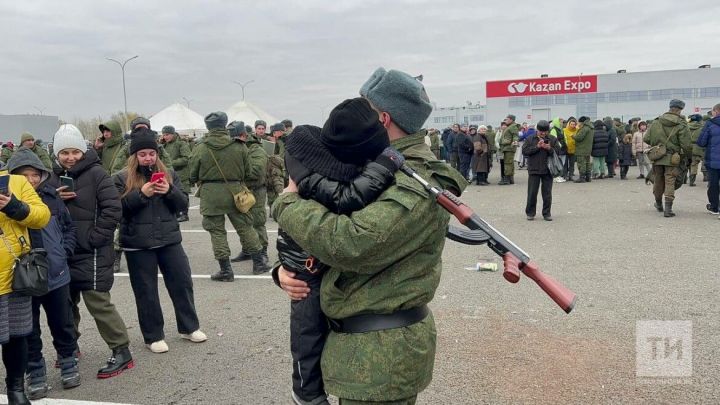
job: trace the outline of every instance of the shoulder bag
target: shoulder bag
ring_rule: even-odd
[[[209,148],[207,149],[214,161],[228,189],[233,196],[235,206],[238,211],[242,213],[247,213],[255,205],[256,201],[255,197],[250,190],[246,187],[244,183],[241,183],[240,187],[240,191],[237,193],[233,193],[229,186],[228,182],[219,164],[212,151]]]
[[[14,257],[15,261],[13,272],[12,289],[14,293],[27,296],[42,296],[48,293],[48,276],[49,264],[47,258],[47,252],[40,248],[30,249],[19,256],[15,255],[4,233],[0,233],[4,243],[9,253]],[[20,237],[21,248],[29,247],[24,237]]]

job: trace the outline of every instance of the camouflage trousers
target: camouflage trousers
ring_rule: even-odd
[[[210,233],[211,243],[215,259],[218,260],[229,258],[231,254],[227,239],[227,233],[225,229],[225,216],[227,216],[238,235],[242,245],[247,253],[252,254],[259,252],[262,247],[258,236],[252,225],[252,220],[249,214],[243,214],[234,210],[224,215],[203,216],[202,225],[204,230]]]
[[[255,205],[250,210],[248,214],[252,217],[252,226],[259,238],[262,247],[268,247],[268,237],[266,227],[265,225],[267,220],[267,212],[265,207],[267,200],[267,192],[265,187],[254,189],[252,189],[252,192],[255,197],[256,201]]]
[[[345,399],[339,398],[339,405],[413,405],[416,403],[416,399],[417,395],[412,397],[403,399],[402,400],[377,402],[364,401]]]
[[[676,179],[681,173],[681,169],[678,167],[657,165],[653,165],[653,178],[654,176],[653,193],[656,201],[661,201],[664,194],[666,200],[673,201],[675,197],[676,183]]]
[[[515,152],[502,152],[504,161],[504,172],[505,176],[514,176],[515,166],[514,158]]]
[[[698,167],[699,165],[701,170],[704,175],[705,175],[706,173],[706,169],[704,165],[704,160],[703,156],[701,156],[693,155],[691,164],[690,169],[690,174],[693,175],[697,175],[698,173]]]
[[[588,175],[592,172],[592,161],[590,156],[580,156],[576,155],[576,159],[578,170],[579,176]]]

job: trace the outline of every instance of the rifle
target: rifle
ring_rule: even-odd
[[[434,196],[438,204],[458,219],[460,223],[470,229],[464,230],[451,225],[446,236],[451,240],[470,245],[476,245],[487,244],[489,248],[502,257],[504,266],[503,277],[512,284],[519,281],[521,272],[531,279],[568,314],[573,310],[576,300],[576,294],[559,282],[542,272],[536,263],[530,259],[529,255],[480,217],[457,197],[448,191],[434,186],[430,184],[413,170],[405,165],[401,165],[400,170],[420,183],[430,194]]]

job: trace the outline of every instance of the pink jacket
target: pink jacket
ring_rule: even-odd
[[[647,131],[643,132],[638,131],[633,134],[632,145],[632,153],[634,156],[639,152],[643,152],[647,151],[651,146],[643,141],[643,137]]]

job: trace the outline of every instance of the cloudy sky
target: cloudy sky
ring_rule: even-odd
[[[38,113],[37,108],[66,120],[104,116],[123,109],[121,69],[104,58],[123,59],[140,55],[126,66],[128,109],[150,115],[174,102],[190,99],[190,107],[201,114],[224,109],[241,99],[241,88],[232,81],[255,81],[246,87],[246,99],[279,118],[291,118],[297,123],[317,123],[342,99],[356,96],[360,86],[376,67],[382,66],[424,75],[427,92],[438,106],[462,105],[467,100],[484,102],[485,81],[539,76],[542,72],[555,76],[614,72],[622,68],[633,71],[695,68],[701,64],[720,65],[716,49],[718,5],[711,1],[544,1],[527,0],[498,2],[423,0],[357,0],[239,1],[30,0],[0,3],[0,113]]]

